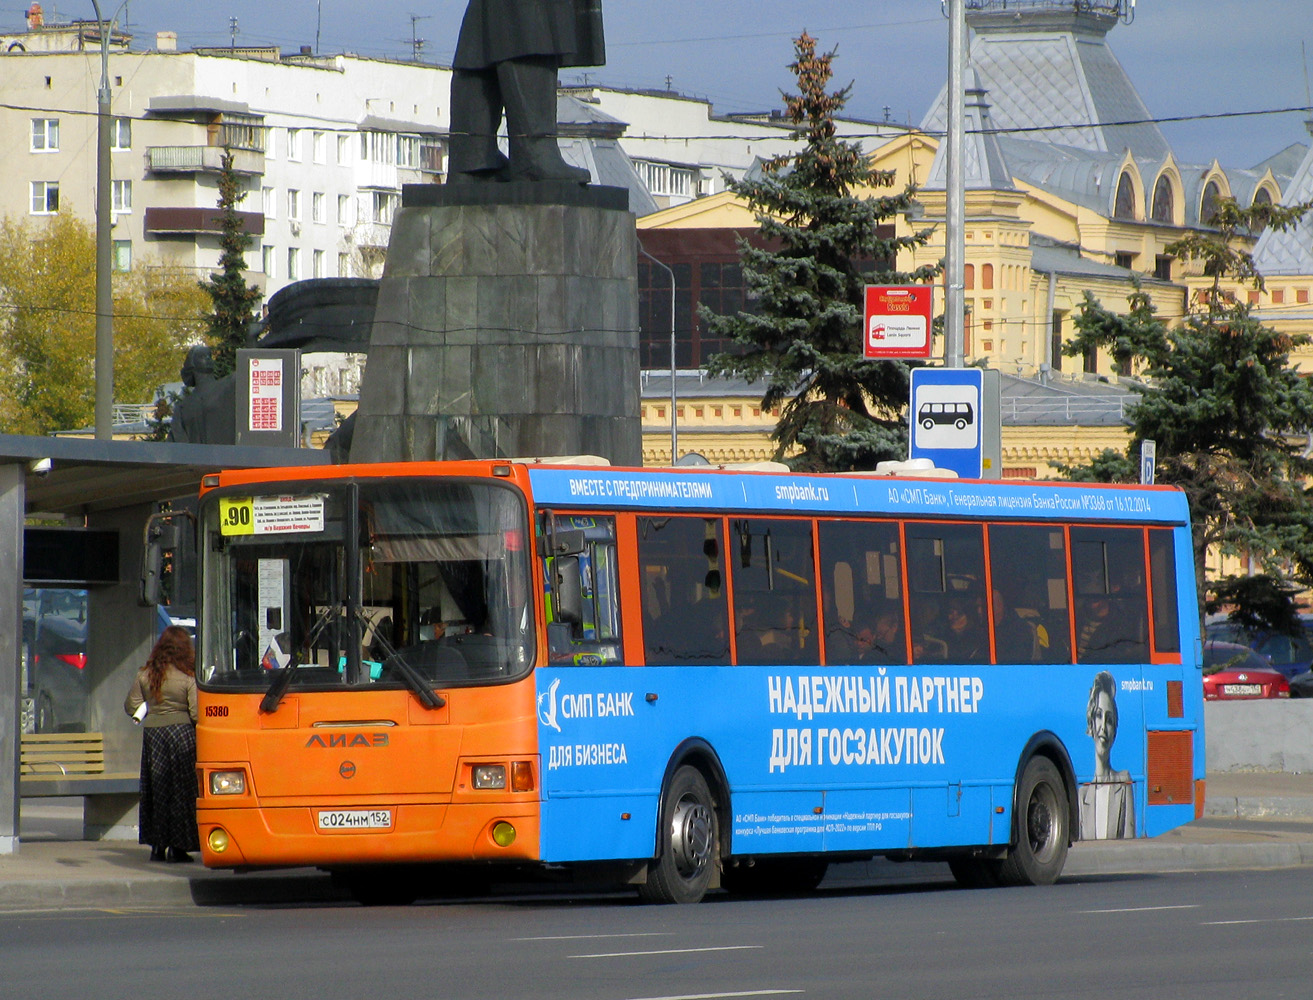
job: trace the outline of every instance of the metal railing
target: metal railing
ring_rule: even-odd
[[[1001,414],[1004,422],[1016,424],[1065,425],[1124,423],[1129,422],[1129,410],[1140,402],[1141,396],[1137,393],[1103,397],[1075,396],[1056,398],[1003,397],[1001,401]]]
[[[189,173],[194,172],[220,172],[224,149],[216,146],[157,146],[146,149],[148,170],[155,172]],[[250,150],[233,149],[233,170],[240,174],[264,174],[265,153]]]
[[[965,0],[965,8],[969,11],[1004,12],[1035,10],[1072,11],[1078,13],[1092,13],[1115,17],[1129,18],[1133,17],[1135,6],[1134,0]]]
[[[152,403],[134,404],[114,403],[112,409],[112,419],[114,426],[122,426],[145,422],[154,418],[156,404]]]

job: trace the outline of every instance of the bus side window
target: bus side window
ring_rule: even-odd
[[[548,599],[548,653],[551,664],[602,665],[622,662],[620,626],[618,564],[615,539],[614,517],[571,515],[556,515],[551,529],[557,532],[580,532],[582,537],[582,552],[548,556],[544,561]],[[578,602],[578,615],[561,616],[554,621],[552,597],[556,592],[552,582],[558,570],[569,570],[558,575],[570,589],[569,603]]]
[[[1072,527],[1070,531],[1073,582],[1075,593],[1075,623],[1077,635],[1077,663],[1141,663],[1148,659],[1148,613],[1145,577],[1145,531],[1139,528]]]
[[[906,527],[910,610],[912,625],[913,663],[985,664],[991,660],[985,595],[983,530],[982,525],[929,523],[909,523]]]
[[[1159,653],[1180,653],[1180,641],[1176,583],[1174,544],[1171,529],[1149,529],[1149,538],[1154,636],[1155,651]]]
[[[798,665],[818,665],[817,607],[811,521],[747,518],[731,520],[733,604],[737,662],[747,664]]]
[[[904,664],[908,662],[902,591],[902,572],[898,526],[893,522],[823,521],[819,525],[822,597],[826,658],[827,665],[864,664]]]
[[[721,525],[719,518],[679,517],[638,517],[638,548],[645,661],[648,665],[730,664],[730,656],[727,602],[723,585],[721,555],[724,550]]]
[[[1065,534],[1061,528],[1043,525],[992,525],[988,528],[996,663],[1071,663]]]

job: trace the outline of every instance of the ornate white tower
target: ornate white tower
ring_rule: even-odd
[[[1156,124],[1111,126],[1118,122],[1147,120],[1152,117],[1108,45],[1105,36],[1119,22],[1132,23],[1136,0],[965,0],[967,23],[972,32],[970,63],[982,88],[988,91],[994,127],[1013,131],[1012,135],[1092,152],[1120,154],[1129,149],[1135,157],[1162,160],[1171,150]],[[941,132],[946,124],[946,93],[942,93],[921,125],[928,131]]]

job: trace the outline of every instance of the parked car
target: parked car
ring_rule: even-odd
[[[1246,645],[1215,640],[1205,640],[1203,653],[1204,695],[1206,700],[1250,699],[1290,697],[1290,686],[1286,676],[1273,668],[1266,660]]]
[[[1313,671],[1306,671],[1291,678],[1289,683],[1290,697],[1295,698],[1313,698]]]
[[[1294,636],[1268,631],[1251,632],[1224,618],[1205,624],[1205,639],[1237,643],[1250,647],[1267,661],[1271,667],[1290,679],[1313,668],[1313,616],[1300,616],[1305,630]]]
[[[28,674],[29,695],[32,699],[35,728],[38,733],[85,731],[89,688],[86,671],[87,659],[87,591],[75,589],[51,588],[36,590],[36,608]]]

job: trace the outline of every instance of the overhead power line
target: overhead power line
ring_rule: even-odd
[[[1108,122],[1071,122],[1044,125],[966,129],[967,134],[1009,136],[1098,128],[1116,128],[1283,115],[1313,113],[1313,106],[1306,105],[1231,111],[1175,115],[1119,120]],[[631,140],[686,141],[795,141],[794,132],[805,127],[772,121],[771,126],[779,129],[780,135],[716,133],[712,134],[646,133],[622,136]],[[279,112],[275,113],[292,122],[321,123],[324,132],[352,135],[359,134],[359,128],[342,125],[340,119],[299,112]],[[891,126],[878,131],[842,133],[839,138],[847,140],[870,138],[888,139],[891,134],[916,133],[936,138],[943,138],[943,131]],[[71,108],[52,108],[0,102],[0,109],[35,114],[96,117],[97,111]],[[116,118],[138,121],[161,121],[157,116],[115,114]]]

